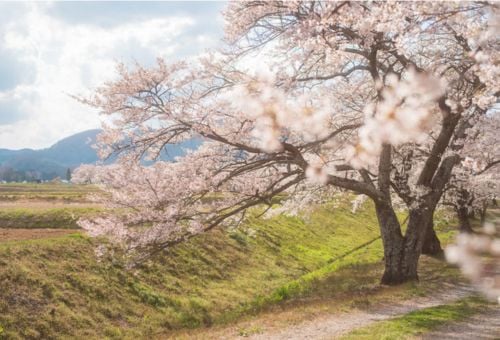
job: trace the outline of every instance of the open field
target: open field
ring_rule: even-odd
[[[257,334],[274,327],[287,328],[308,318],[326,313],[351,312],[369,307],[382,301],[391,303],[431,294],[444,285],[453,285],[462,281],[457,270],[438,259],[424,258],[421,267],[421,283],[392,287],[383,287],[378,284],[382,270],[382,247],[372,205],[366,204],[354,215],[349,206],[335,207],[328,205],[318,206],[306,217],[278,216],[268,220],[252,218],[237,230],[214,230],[175,247],[139,268],[130,271],[119,259],[99,258],[95,256],[96,241],[88,238],[61,217],[63,211],[79,215],[90,209],[94,214],[99,207],[86,207],[84,202],[60,204],[55,208],[39,200],[30,210],[28,198],[20,209],[13,205],[1,210],[0,216],[7,216],[19,226],[28,225],[34,228],[0,228],[0,338],[121,338],[233,338]],[[441,240],[446,243],[454,236],[455,230],[445,216],[436,219]],[[49,228],[51,218],[56,229]],[[24,186],[24,192],[31,192]]]
[[[90,193],[96,192],[97,189],[93,186],[89,185],[76,185],[60,183],[44,183],[40,184],[24,183],[10,183],[6,184],[0,184],[0,202],[5,201],[14,201],[23,200],[53,202],[87,202],[86,196]]]
[[[13,210],[21,208],[28,208],[31,210],[38,210],[56,208],[80,208],[99,207],[99,204],[85,201],[79,202],[50,201],[42,200],[17,200],[13,201],[0,201],[0,210]]]
[[[9,228],[13,229],[18,228],[30,229],[41,228],[74,229],[78,228],[77,221],[80,217],[89,217],[97,214],[103,210],[95,207],[63,205],[55,207],[35,208],[30,208],[28,204],[19,208],[0,208],[0,226],[3,228]]]
[[[100,206],[88,200],[88,195],[97,192],[96,187],[78,185],[62,184],[44,183],[42,184],[4,184],[0,185],[0,228],[17,229],[43,229],[37,231],[37,235],[42,235],[44,229],[78,229],[77,221],[80,217],[93,216],[103,211]],[[25,237],[33,233],[19,232],[18,238]],[[15,231],[11,230],[9,235],[14,235]]]
[[[52,238],[67,235],[75,232],[74,230],[62,229],[41,228],[33,229],[24,229],[18,228],[14,229],[6,228],[0,228],[0,242],[30,240],[48,238]]]

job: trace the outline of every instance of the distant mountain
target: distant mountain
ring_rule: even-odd
[[[58,177],[62,179],[66,178],[67,168],[72,170],[82,164],[91,164],[96,163],[99,159],[96,152],[91,146],[95,144],[97,135],[102,131],[98,129],[81,132],[63,139],[48,148],[39,150],[27,149],[16,150],[0,149],[0,180],[12,181],[35,180],[49,180]],[[201,140],[192,140],[176,145],[170,145],[162,153],[161,159],[168,161],[184,154],[186,149],[195,149],[201,144]]]
[[[60,140],[49,148],[48,149],[38,150],[38,153],[41,158],[47,159],[67,167],[72,168],[81,164],[86,164],[95,163],[98,159],[96,150],[91,147],[96,141],[96,137],[102,131],[99,129],[94,129],[81,132]]]

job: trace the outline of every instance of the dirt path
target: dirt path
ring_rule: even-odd
[[[317,305],[308,306],[289,308],[269,314],[264,314],[254,319],[247,320],[224,327],[208,329],[202,329],[192,332],[181,332],[169,337],[173,339],[225,339],[279,340],[284,339],[290,340],[315,339],[336,339],[358,328],[366,326],[376,322],[389,319],[406,314],[413,311],[450,303],[476,293],[470,285],[444,282],[440,285],[440,291],[431,296],[419,297],[394,302],[394,298],[385,303],[377,303],[356,309],[349,309],[340,313],[338,309],[330,310],[321,303]],[[483,325],[485,337],[478,336],[458,338],[456,339],[491,339],[500,340],[500,338],[488,338],[486,334],[495,334],[500,318],[495,321],[493,317],[484,319]],[[440,337],[437,333],[432,339],[448,339],[444,335]],[[464,324],[460,324],[455,327],[468,327]],[[447,328],[439,331],[446,332]],[[479,333],[471,329],[475,334]],[[452,334],[453,330],[447,333]]]
[[[307,322],[282,329],[268,329],[261,333],[250,336],[249,339],[335,339],[357,328],[363,327],[375,322],[388,319],[411,312],[412,311],[448,303],[472,294],[473,290],[467,286],[462,286],[454,285],[449,287],[444,287],[440,293],[431,297],[421,297],[409,300],[402,301],[397,304],[378,305],[366,310],[351,311],[349,313],[333,315],[324,315]]]
[[[4,228],[0,228],[0,242],[25,240],[36,239],[49,238],[62,236],[78,232],[74,229],[47,229],[49,228],[41,229],[26,229]]]
[[[448,324],[437,329],[419,338],[423,340],[445,339],[462,340],[468,340],[472,339],[479,340],[500,340],[500,306],[493,306],[485,311],[463,321]]]

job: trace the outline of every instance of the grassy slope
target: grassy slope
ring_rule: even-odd
[[[382,252],[380,240],[376,240],[360,250],[338,260],[333,260],[361,245],[377,238],[378,232],[372,208],[367,206],[355,215],[348,210],[323,206],[312,213],[307,221],[298,218],[281,216],[268,220],[252,219],[237,231],[216,230],[177,247],[144,268],[133,272],[126,271],[119,263],[99,262],[95,259],[93,241],[79,235],[45,240],[0,243],[0,326],[3,336],[15,338],[44,338],[65,336],[98,338],[107,337],[147,337],[164,330],[226,322],[285,299],[307,295],[318,290],[319,282],[327,282],[332,272],[350,270],[352,275],[343,275],[342,281],[335,281],[334,289],[341,293],[377,283],[380,273]],[[449,237],[449,232],[441,236]]]

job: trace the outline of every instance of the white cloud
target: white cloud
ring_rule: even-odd
[[[136,60],[145,64],[150,64],[159,56],[169,59],[186,53],[186,39],[192,39],[197,51],[214,44],[215,39],[208,35],[191,33],[191,37],[186,34],[197,22],[188,15],[147,19],[122,23],[106,28],[95,25],[81,24],[74,25],[49,15],[47,10],[51,5],[35,3],[26,5],[26,10],[23,15],[7,25],[0,32],[0,42],[3,48],[15,53],[19,58],[33,66],[36,74],[31,82],[20,85],[11,90],[0,93],[0,104],[15,101],[17,108],[23,112],[17,119],[1,119],[0,124],[0,148],[37,148],[46,147],[60,139],[74,133],[99,126],[99,117],[96,111],[72,99],[68,94],[87,95],[90,91],[115,75],[115,65],[118,60],[128,63]],[[0,112],[3,116],[9,112]]]

